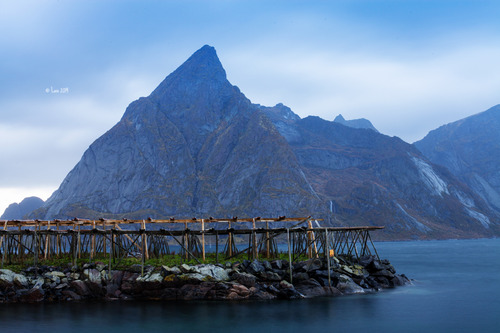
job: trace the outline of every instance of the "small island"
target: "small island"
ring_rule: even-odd
[[[0,232],[2,267],[0,271],[0,302],[22,302],[102,300],[246,300],[294,299],[369,293],[412,283],[404,274],[399,275],[389,261],[380,259],[369,234],[382,227],[313,227],[313,217],[289,218],[282,216],[277,218],[186,219],[148,220],[93,220],[75,219],[68,221],[1,221],[6,226]],[[227,224],[227,228],[221,228],[221,224]]]

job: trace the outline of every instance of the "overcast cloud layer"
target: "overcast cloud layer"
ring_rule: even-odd
[[[205,43],[215,47],[232,84],[237,85],[252,102],[270,106],[282,102],[302,117],[314,114],[330,121],[340,113],[347,119],[368,118],[384,135],[397,136],[410,143],[420,139],[429,131],[439,126],[485,110],[500,102],[500,3],[496,1],[355,1],[76,1],[5,1],[0,4],[0,153],[0,214],[11,203],[34,194],[46,200],[78,161],[87,147],[120,119],[127,105],[141,96],[146,96],[170,73]]]

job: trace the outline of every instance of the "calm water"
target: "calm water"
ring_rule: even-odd
[[[400,288],[371,295],[289,301],[231,303],[217,302],[148,302],[41,304],[22,304],[0,305],[0,332],[137,332],[141,330],[171,332],[309,332],[429,332],[500,332],[500,239],[407,242],[378,243],[377,248],[381,257],[389,259],[399,272],[415,279],[414,286]]]

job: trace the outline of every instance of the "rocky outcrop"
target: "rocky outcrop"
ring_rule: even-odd
[[[244,300],[297,299],[324,296],[335,296],[364,293],[368,293],[411,283],[407,276],[396,274],[393,266],[386,260],[380,261],[372,256],[367,256],[354,263],[341,258],[331,258],[331,270],[328,274],[326,259],[317,259],[296,263],[291,268],[287,261],[246,261],[219,265],[205,264],[193,266],[184,264],[180,266],[172,267],[133,266],[126,270],[108,270],[105,264],[87,264],[80,268],[31,267],[20,273],[16,273],[6,269],[0,270],[0,302],[6,303],[13,302],[72,301],[96,299],[109,300],[129,300],[133,299],[156,300]],[[290,282],[290,269],[292,277]]]

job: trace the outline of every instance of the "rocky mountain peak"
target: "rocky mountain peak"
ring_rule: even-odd
[[[172,96],[172,89],[177,94],[181,93],[183,97],[197,93],[201,90],[209,89],[214,93],[221,89],[226,88],[229,84],[227,80],[226,73],[217,55],[215,48],[205,45],[197,51],[163,81],[152,93],[150,97],[156,100],[162,100],[166,97]]]
[[[333,122],[341,124],[345,126],[354,128],[363,129],[369,129],[378,132],[378,130],[374,127],[370,121],[364,118],[350,120],[346,120],[340,113],[334,120]]]
[[[334,122],[342,123],[345,122],[345,118],[341,115],[343,114],[339,114],[334,120]]]

